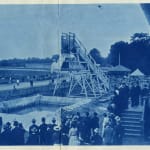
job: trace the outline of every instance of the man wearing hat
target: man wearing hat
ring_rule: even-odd
[[[94,133],[92,137],[91,138],[91,144],[94,145],[102,145],[102,138],[99,133],[99,128],[95,128],[94,131]]]
[[[46,138],[46,143],[49,145],[53,145],[53,141],[52,137],[54,132],[54,127],[57,126],[56,121],[56,119],[54,118],[52,118],[51,123],[47,125],[47,129]]]
[[[42,122],[42,123],[39,128],[40,136],[40,143],[41,145],[45,145],[46,144],[46,140],[47,128],[46,120],[43,116],[41,120]]]
[[[149,85],[145,84],[143,89],[141,91],[141,97],[142,95],[141,102],[141,106],[145,105],[144,104],[144,101],[147,101],[149,92],[148,86]]]
[[[99,128],[99,118],[97,113],[95,112],[94,111],[93,116],[91,120],[92,123],[91,124],[92,131],[93,133],[95,128]]]
[[[122,127],[121,121],[119,116],[116,116],[115,118],[116,122],[116,126],[114,128],[113,142],[114,145],[122,145],[123,136],[124,132],[123,125]]]
[[[32,119],[32,124],[29,128],[29,137],[28,144],[31,145],[38,145],[39,143],[39,128],[36,124],[36,120],[34,119]]]
[[[103,141],[105,145],[111,145],[113,141],[113,129],[110,122],[109,121],[104,130],[103,137]]]
[[[56,121],[56,119],[54,118],[52,118],[52,124],[51,125],[53,129],[55,126],[57,126]]]
[[[3,145],[12,145],[12,140],[11,127],[11,123],[10,122],[6,122],[8,123],[4,124],[3,130],[0,136],[0,144]]]
[[[88,144],[90,142],[91,130],[91,124],[92,124],[89,112],[87,112],[86,111],[85,116],[83,119],[82,131],[81,136],[83,138],[84,142]]]
[[[61,130],[60,126],[54,126],[54,129],[53,127],[54,131],[53,136],[52,134],[53,145],[57,145],[61,144]]]
[[[24,143],[24,141],[22,141],[22,137],[24,134],[21,129],[20,127],[19,129],[19,125],[18,121],[14,121],[14,125],[13,123],[14,127],[12,130],[12,144],[15,145],[23,145]],[[22,134],[23,134],[23,135],[22,136]]]

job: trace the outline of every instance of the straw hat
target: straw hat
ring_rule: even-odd
[[[116,116],[115,119],[117,122],[120,121],[120,117],[118,116]]]
[[[115,90],[115,92],[118,96],[119,94],[119,90]]]
[[[61,127],[60,129],[60,126],[54,126],[53,130],[56,131],[60,131]]]
[[[95,128],[94,131],[95,133],[99,133],[99,129],[97,128]]]

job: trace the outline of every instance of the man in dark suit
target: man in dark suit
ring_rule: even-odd
[[[46,119],[44,117],[41,119],[42,123],[39,127],[40,143],[41,145],[45,145],[46,143],[47,129]]]
[[[29,137],[28,144],[31,145],[38,145],[39,143],[39,128],[36,124],[36,120],[34,118],[32,121],[32,124],[29,128]]]
[[[13,123],[14,127],[12,130],[12,144],[15,145],[23,145],[24,143],[25,142],[21,140],[24,139],[22,137],[24,136],[24,132],[23,131],[19,126],[19,125],[18,121],[14,121],[14,125]]]

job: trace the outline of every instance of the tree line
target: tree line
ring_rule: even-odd
[[[103,57],[98,49],[94,48],[89,52],[93,58],[94,58],[97,63],[102,65],[103,66],[107,66],[112,65],[110,66],[115,66],[119,64],[119,54],[120,56],[120,64],[126,67],[131,69],[132,71],[138,68],[145,74],[148,75],[150,74],[150,35],[146,33],[134,33],[136,34],[132,35],[129,42],[121,41],[119,41],[111,45],[109,54],[108,55],[106,58]]]
[[[30,58],[31,57],[24,59],[15,58],[11,59],[5,59],[0,61],[0,66],[3,67],[25,67],[26,64],[41,63],[52,64],[53,62],[57,62],[59,58],[59,55],[57,54],[55,55],[54,55],[50,58],[51,57],[43,58],[32,57]]]
[[[99,50],[96,48],[91,49],[89,53],[95,60],[97,64],[101,64],[103,66],[115,66],[119,64],[119,54],[120,56],[120,64],[132,70],[133,71],[138,68],[145,74],[148,75],[150,75],[150,60],[150,35],[147,33],[135,33],[130,37],[130,41],[129,42],[123,41],[119,41],[110,46],[110,48],[108,56],[105,58],[101,56],[100,50]],[[25,64],[36,63],[47,63],[51,64],[56,61],[57,62],[59,58],[59,55],[57,54],[51,57],[43,58],[38,58],[34,57],[25,59],[17,59],[19,58],[1,60],[0,62],[0,66],[4,67],[7,66],[16,66],[18,67],[25,66]]]

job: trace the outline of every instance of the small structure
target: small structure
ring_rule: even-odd
[[[130,76],[144,76],[144,73],[143,73],[137,68],[135,71],[130,74]]]
[[[121,66],[121,61],[120,52],[119,54],[118,61],[118,65],[114,67],[110,68],[109,73],[109,75],[114,75],[118,77],[118,76],[121,77],[128,76],[131,71],[130,69],[122,65]]]
[[[109,75],[112,75],[123,76],[127,75],[132,71],[126,67],[119,64],[120,65],[118,65],[114,67],[110,68],[109,73]]]
[[[130,73],[132,71],[126,67],[122,65],[121,66],[119,62],[119,65],[115,66],[116,67],[111,67],[108,72],[108,73],[110,80],[110,86],[112,90],[113,91],[115,87],[119,86],[124,79],[124,82]]]
[[[139,82],[141,87],[142,87],[149,82],[148,79],[143,72],[141,72],[138,68],[130,74],[130,81],[131,83],[137,81],[141,81]]]

